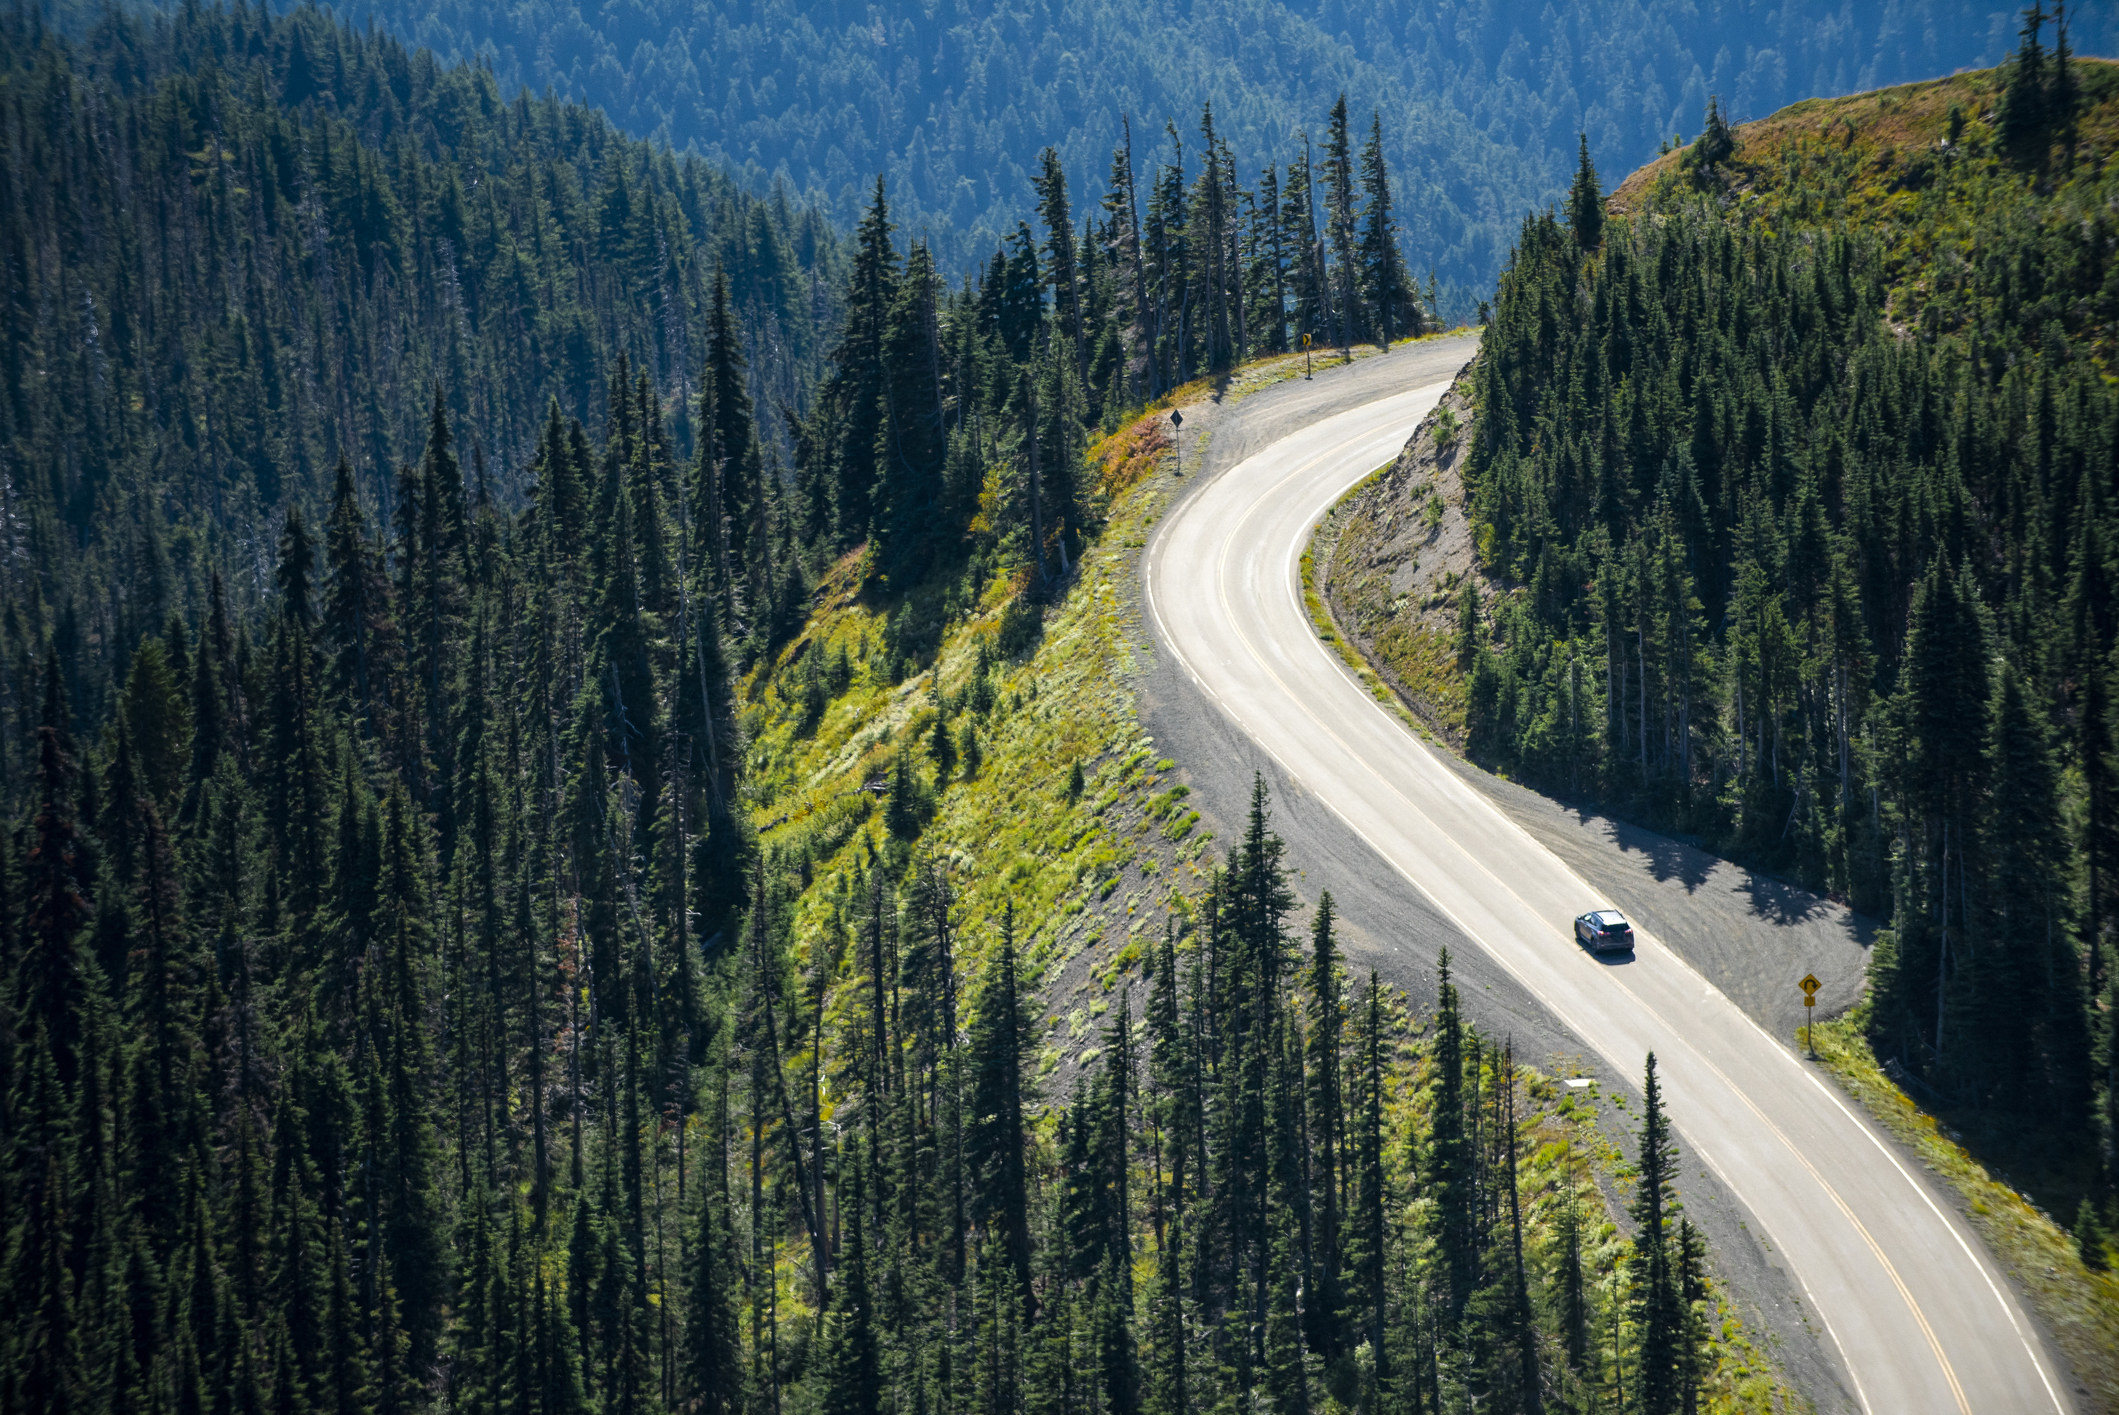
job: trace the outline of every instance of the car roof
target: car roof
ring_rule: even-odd
[[[1627,921],[1620,912],[1608,909],[1604,910],[1592,911],[1587,917],[1600,924],[1623,924]]]

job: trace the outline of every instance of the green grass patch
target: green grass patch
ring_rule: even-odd
[[[1841,1086],[1957,1195],[1972,1226],[2030,1302],[2068,1360],[2078,1381],[2093,1394],[2095,1409],[2119,1409],[2119,1281],[2110,1270],[2087,1267],[2071,1234],[2017,1189],[1996,1176],[1935,1118],[1924,1111],[1882,1070],[1864,1034],[1861,1010],[1837,1020],[1816,1025],[1814,1042],[1820,1060]]]
[[[831,568],[802,634],[742,684],[755,826],[768,853],[808,871],[790,918],[797,959],[839,955],[862,906],[848,895],[852,875],[873,852],[901,860],[922,852],[949,862],[958,893],[960,969],[973,990],[1009,903],[1036,982],[1050,988],[1080,950],[1101,948],[1114,931],[1078,916],[1128,914],[1117,893],[1135,878],[1153,881],[1130,910],[1136,918],[1160,917],[1178,893],[1198,885],[1198,814],[1186,803],[1187,788],[1160,779],[1177,764],[1156,752],[1140,727],[1131,686],[1137,639],[1128,622],[1133,555],[1168,499],[1167,443],[1157,431],[1160,409],[1145,414],[1098,445],[1111,495],[1103,535],[1085,550],[1064,600],[1039,610],[1034,646],[1017,661],[1002,657],[998,643],[1006,618],[1022,614],[1012,581],[996,577],[973,604],[958,604],[930,653],[893,663],[884,648],[892,607],[865,596],[858,552]],[[891,837],[882,796],[900,754],[906,752],[931,806],[915,839]],[[981,758],[977,775],[942,774],[930,749],[938,711],[955,735],[975,731]],[[801,682],[807,654],[835,663],[843,650],[850,672],[820,714]],[[1094,965],[1097,974],[1138,965],[1138,949]],[[1070,769],[1080,762],[1084,789],[1069,797]]]

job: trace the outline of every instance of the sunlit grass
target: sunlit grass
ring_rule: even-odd
[[[1996,1177],[1886,1075],[1869,1047],[1859,1012],[1815,1027],[1815,1045],[1820,1061],[1853,1097],[1957,1196],[1963,1213],[2032,1304],[2073,1367],[2076,1378],[2093,1394],[2095,1408],[2119,1408],[2119,1282],[2111,1271],[2086,1267],[2071,1235],[2021,1193]]]

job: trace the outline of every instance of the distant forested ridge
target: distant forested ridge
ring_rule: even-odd
[[[1320,137],[1248,186],[1210,110],[1201,111],[1188,165],[1117,151],[1098,199],[1076,205],[1051,150],[1026,188],[1036,213],[954,290],[925,239],[903,240],[884,189],[873,190],[853,250],[814,209],[748,196],[708,165],[626,140],[588,110],[520,95],[504,101],[492,76],[342,28],[311,9],[282,18],[240,9],[101,19],[71,46],[19,16],[7,29],[8,169],[0,468],[22,644],[56,633],[78,702],[99,705],[98,671],[180,605],[195,611],[216,568],[238,619],[267,594],[275,526],[288,503],[320,516],[342,453],[364,504],[384,523],[400,515],[394,478],[428,441],[431,393],[458,427],[472,494],[518,506],[552,410],[585,423],[634,395],[607,383],[620,358],[667,413],[668,457],[690,459],[720,298],[742,387],[708,390],[719,407],[739,392],[757,408],[762,461],[741,468],[731,547],[774,537],[825,557],[867,540],[899,586],[973,550],[966,528],[1050,539],[1037,563],[1063,568],[1092,512],[1075,481],[1085,429],[1179,383],[1263,352],[1418,334],[1431,320],[1407,266],[1381,125],[1356,123],[1343,100],[1319,109]],[[1025,466],[990,489],[986,469],[1010,458]],[[730,622],[740,640],[780,612]],[[785,589],[759,585],[746,598],[756,607]]]
[[[803,407],[821,374],[841,281],[841,241],[819,212],[750,197],[711,167],[633,142],[582,107],[501,93],[489,75],[339,27],[313,11],[274,21],[262,11],[191,8],[178,17],[108,18],[77,44],[64,46],[17,10],[0,27],[0,243],[0,477],[9,597],[34,640],[51,612],[78,704],[100,702],[99,667],[175,609],[196,610],[210,569],[225,569],[231,612],[242,618],[266,594],[282,510],[291,501],[320,514],[343,453],[366,505],[395,515],[394,477],[428,442],[432,392],[466,432],[459,450],[472,494],[514,506],[553,399],[569,417],[599,415],[612,394],[606,376],[621,358],[674,397],[671,455],[688,456],[716,272],[725,275],[754,399]]]
[[[2071,59],[2044,11],[2031,11],[2006,68],[1834,102],[1804,103],[1751,128],[1711,119],[1698,141],[1631,180],[1606,217],[1588,169],[1570,222],[1542,216],[1525,225],[1473,380],[1479,413],[1464,474],[1480,558],[1501,592],[1462,605],[1471,753],[1553,790],[1593,796],[1886,916],[1867,1013],[1878,1052],[1945,1100],[2013,1131],[2092,1188],[2096,1109],[2119,1106],[2104,1062],[2119,909],[2119,623],[2119,397],[2112,380],[2119,327],[2119,66]]]
[[[1052,144],[1077,182],[1101,172],[1128,113],[1141,151],[1164,144],[1165,121],[1187,130],[1203,101],[1212,103],[1247,183],[1268,158],[1283,157],[1341,90],[1360,124],[1380,111],[1403,188],[1409,254],[1417,271],[1438,270],[1450,318],[1466,317],[1499,271],[1521,212],[1556,199],[1565,188],[1579,130],[1605,162],[1628,171],[1693,123],[1716,93],[1736,116],[1754,118],[1804,96],[1841,93],[1998,62],[2010,44],[2012,10],[1983,0],[1919,0],[1887,6],[1723,0],[1681,8],[1635,0],[1543,7],[1495,1],[1288,4],[1273,0],[1133,4],[1086,0],[898,6],[770,0],[587,6],[568,0],[425,4],[360,0],[344,10],[453,58],[487,57],[499,79],[597,105],[628,130],[696,149],[763,191],[777,177],[820,197],[849,225],[881,173],[907,231],[927,234],[945,271],[966,269],[1026,215],[1041,148]],[[2086,53],[2119,53],[2119,20],[2108,7],[2080,6],[2077,43]]]

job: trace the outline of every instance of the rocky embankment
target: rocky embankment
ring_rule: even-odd
[[[1467,583],[1483,607],[1490,591],[1477,572],[1460,468],[1469,444],[1474,415],[1468,363],[1438,407],[1422,422],[1395,461],[1365,481],[1335,507],[1311,547],[1320,590],[1337,625],[1431,731],[1454,747],[1462,747],[1465,716],[1464,680],[1458,666],[1457,641]]]

